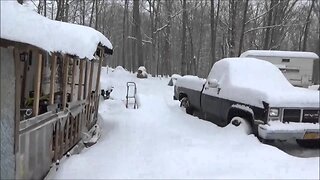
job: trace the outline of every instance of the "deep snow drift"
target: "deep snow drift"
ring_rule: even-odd
[[[262,144],[252,135],[246,135],[241,128],[231,125],[221,128],[211,123],[186,114],[179,106],[179,101],[172,101],[173,87],[167,85],[169,79],[152,78],[140,79],[118,67],[113,71],[109,69],[103,69],[101,80],[102,88],[114,87],[110,100],[103,101],[100,105],[99,113],[101,117],[102,136],[96,145],[84,150],[79,154],[71,156],[62,162],[57,173],[53,170],[46,178],[51,179],[74,179],[139,178],[209,178],[213,179],[226,178],[271,178],[304,179],[308,178],[319,179],[319,157],[311,158],[300,158],[289,155],[274,147]],[[141,106],[137,110],[125,108],[126,81],[133,81],[137,83],[139,102]]]

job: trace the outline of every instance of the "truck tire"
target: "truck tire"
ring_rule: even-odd
[[[189,99],[187,97],[183,97],[181,100],[180,107],[184,107],[186,111],[187,114],[193,115],[194,110],[193,109],[190,105]]]
[[[252,126],[250,122],[246,119],[239,117],[233,117],[231,121],[232,125],[234,125],[234,126],[242,128],[245,134],[249,135],[253,133]]]
[[[296,140],[297,144],[301,147],[310,148],[316,148],[320,149],[320,139],[314,139],[308,140],[298,139]]]

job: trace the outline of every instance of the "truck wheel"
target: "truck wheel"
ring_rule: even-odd
[[[307,148],[316,148],[320,149],[320,139],[312,139],[308,140],[304,139],[306,140],[301,139],[297,139],[296,141],[299,146]]]
[[[193,115],[194,110],[193,109],[190,105],[189,99],[187,97],[183,97],[181,100],[180,107],[184,107],[186,111],[187,114]]]
[[[249,121],[245,119],[240,117],[233,117],[231,121],[232,125],[237,126],[235,127],[239,127],[243,129],[245,133],[246,134],[248,135],[253,133],[251,124],[248,122]]]

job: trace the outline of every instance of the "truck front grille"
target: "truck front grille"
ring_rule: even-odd
[[[302,122],[311,123],[318,123],[319,121],[319,110],[305,110],[303,111]]]
[[[320,111],[317,109],[284,109],[283,112],[283,117],[282,121],[285,123],[286,122],[294,122],[311,123],[320,123],[320,116],[319,118]]]
[[[283,114],[283,122],[300,122],[301,112],[301,110],[299,109],[284,109]]]

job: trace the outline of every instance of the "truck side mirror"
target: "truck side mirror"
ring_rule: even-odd
[[[209,79],[208,82],[208,86],[211,88],[217,88],[219,85],[218,81],[215,79]]]

